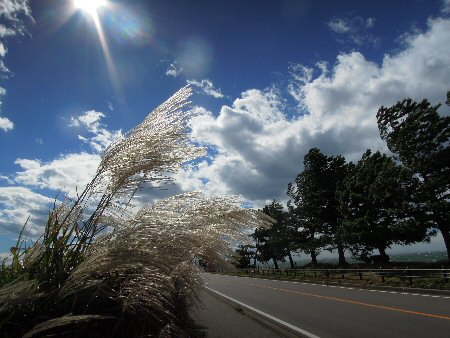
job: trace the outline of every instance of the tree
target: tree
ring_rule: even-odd
[[[342,219],[339,207],[339,202],[337,198],[337,188],[346,177],[347,176],[350,165],[346,163],[345,158],[339,155],[339,156],[328,157],[328,165],[326,178],[327,182],[326,189],[324,192],[324,198],[326,201],[326,205],[321,211],[321,216],[324,223],[324,230],[325,242],[330,244],[332,249],[337,248],[339,260],[338,262],[339,266],[343,266],[347,264],[345,259],[344,242],[342,231]]]
[[[246,269],[254,267],[254,265],[252,265],[251,261],[255,256],[255,246],[249,245],[238,245],[240,246],[236,249],[232,264],[237,268],[240,269]]]
[[[368,149],[363,155],[361,159],[352,169],[339,187],[338,196],[340,203],[340,210],[343,217],[344,235],[354,257],[369,261],[369,255],[374,249],[378,250],[382,261],[389,261],[386,251],[392,244],[408,244],[424,240],[426,236],[426,229],[417,224],[411,213],[411,205],[409,201],[409,197],[415,181],[408,170],[396,164],[393,159],[379,152],[373,153]]]
[[[298,221],[302,228],[302,233],[307,239],[303,246],[305,251],[311,255],[312,264],[317,266],[317,256],[323,244],[318,235],[323,232],[323,222],[319,215],[320,209],[324,208],[323,192],[325,188],[325,181],[327,162],[327,157],[316,148],[311,148],[304,158],[304,170],[296,176],[295,185],[289,184],[287,194],[292,198],[295,205],[295,213]]]
[[[450,139],[450,116],[441,116],[438,111],[440,105],[433,106],[425,99],[418,103],[410,99],[406,99],[389,108],[382,107],[378,110],[377,117],[378,127],[380,131],[381,138],[386,141],[390,151],[397,155],[398,159],[420,180],[414,194],[416,213],[421,213],[424,221],[430,229],[437,228],[442,233],[447,251],[448,259],[450,260],[450,151],[449,143]],[[447,104],[450,104],[450,90],[447,94]]]
[[[339,256],[339,265],[345,265],[344,245],[340,233],[340,216],[338,208],[338,202],[336,198],[336,186],[345,178],[347,171],[347,165],[343,156],[328,157],[320,152],[318,148],[311,148],[304,158],[304,170],[296,177],[295,185],[289,183],[287,194],[294,200],[288,204],[292,212],[295,216],[302,229],[303,234],[307,239],[305,247],[312,257],[312,264],[317,264],[317,254],[321,247],[337,248]]]
[[[291,268],[295,267],[291,252],[293,247],[292,232],[289,221],[288,213],[284,210],[282,205],[274,200],[271,204],[265,206],[261,211],[273,218],[277,222],[269,229],[259,228],[255,230],[254,237],[256,241],[257,254],[258,260],[265,262],[272,259],[274,263],[275,269],[279,268],[277,261],[285,262],[285,257],[288,256],[290,262]]]

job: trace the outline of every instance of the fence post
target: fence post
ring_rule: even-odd
[[[326,273],[327,279],[329,279],[330,278],[329,271],[327,268]]]
[[[443,265],[441,268],[441,270],[442,276],[444,280],[444,282],[448,282],[450,280],[450,276],[448,272],[446,273]]]
[[[382,282],[383,283],[385,283],[385,277],[383,272],[382,267],[378,268],[380,269],[380,274]]]
[[[362,277],[362,271],[361,273],[360,268],[358,268],[359,278],[360,280],[364,279]]]

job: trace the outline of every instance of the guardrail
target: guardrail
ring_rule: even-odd
[[[260,269],[241,269],[237,270],[237,275],[256,276],[263,276],[290,279],[322,281],[332,282],[333,281],[343,281],[364,282],[377,282],[393,284],[402,284],[406,282],[413,287],[413,281],[419,281],[430,280],[439,281],[445,283],[450,283],[450,269],[411,269],[407,268],[401,269],[388,269],[384,268],[374,269],[269,269]]]

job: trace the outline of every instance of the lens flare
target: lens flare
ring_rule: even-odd
[[[154,31],[151,18],[148,16],[131,9],[121,8],[121,10],[111,11],[104,16],[104,21],[105,27],[108,31],[108,35],[118,43],[121,44],[132,44],[138,46],[152,44],[154,40]]]

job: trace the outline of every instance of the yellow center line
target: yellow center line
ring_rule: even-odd
[[[255,284],[249,284],[245,283],[245,285],[253,286],[254,287],[265,288],[284,292],[313,297],[323,299],[341,302],[375,308],[386,310],[393,311],[415,315],[423,316],[442,319],[450,320],[450,317],[445,315],[433,314],[422,312],[407,310],[393,307],[378,305],[346,299],[326,296],[297,291],[285,289],[266,286]]]

